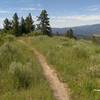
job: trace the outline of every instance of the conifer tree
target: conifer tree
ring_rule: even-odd
[[[64,34],[65,36],[70,38],[74,38],[74,33],[72,29],[71,28],[67,31],[68,32]]]
[[[69,38],[73,38],[74,37],[73,34],[74,34],[72,29],[70,28],[67,33]]]
[[[29,13],[29,14],[26,18],[25,22],[26,26],[26,33],[30,33],[30,32],[34,31],[35,27],[33,24],[34,22],[32,18],[31,13]]]
[[[20,36],[19,29],[19,19],[17,13],[15,13],[13,17],[13,22],[12,20],[13,24],[13,32],[15,36]]]
[[[29,16],[30,25],[30,31],[34,31],[35,29],[34,21],[33,21],[31,13],[30,12],[28,18]]]
[[[29,17],[26,17],[25,21],[25,25],[26,33],[29,33],[30,32],[29,25],[30,27]]]
[[[51,29],[49,21],[48,15],[46,10],[42,10],[42,11],[39,17],[38,16],[38,20],[40,23],[38,24],[38,28],[44,36],[45,35],[51,36]]]
[[[25,25],[25,21],[23,17],[21,18],[20,27],[20,31],[21,35],[26,32]]]
[[[5,29],[6,31],[11,29],[12,28],[12,24],[7,17],[4,21],[4,25],[3,23],[4,27],[4,31]]]

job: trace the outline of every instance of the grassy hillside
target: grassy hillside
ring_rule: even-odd
[[[91,41],[80,40],[78,41],[75,40],[62,37],[55,37],[51,38],[43,36],[44,37],[40,36],[41,37],[33,37],[31,40],[33,46],[38,50],[45,55],[49,63],[53,65],[53,66],[58,72],[58,74],[61,80],[68,84],[68,86],[69,86],[72,99],[73,100],[100,100],[100,92],[93,91],[95,90],[93,89],[100,89],[100,46],[92,43]],[[24,40],[27,41],[27,40],[28,39]]]
[[[14,37],[10,36],[6,37],[2,37],[0,41],[0,100],[54,100],[53,95],[52,97],[52,92],[48,85],[48,83],[45,79],[42,73],[43,73],[41,67],[37,61],[32,51],[24,45],[17,41]]]

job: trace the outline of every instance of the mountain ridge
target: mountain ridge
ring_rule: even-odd
[[[100,32],[100,24],[94,24],[90,25],[84,25],[80,26],[70,27],[73,29],[74,33],[74,35],[78,36],[82,36],[91,37],[94,35],[92,34],[98,34],[99,36]],[[57,33],[62,35],[63,34],[66,32],[68,32],[66,31],[70,28],[68,27],[64,28],[52,28],[52,31],[55,35]]]

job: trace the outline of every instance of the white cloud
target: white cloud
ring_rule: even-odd
[[[41,11],[43,9],[41,8],[22,8],[19,10],[26,11]]]
[[[52,28],[53,27],[69,27],[83,25],[100,23],[100,15],[78,15],[80,16],[77,15],[75,16],[51,16],[51,20],[50,20]]]
[[[79,20],[83,21],[92,20],[100,20],[100,15],[78,15],[74,16],[51,16],[52,21],[53,19],[62,20]]]
[[[4,10],[0,10],[0,12],[1,14],[6,13],[11,13],[8,11]]]
[[[88,7],[87,8],[86,10],[90,12],[100,12],[100,6],[98,5],[92,5]]]
[[[95,7],[88,9],[88,11],[100,11],[100,8],[96,7]]]

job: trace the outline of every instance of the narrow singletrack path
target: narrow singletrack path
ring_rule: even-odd
[[[45,76],[48,81],[50,86],[53,91],[54,96],[56,100],[70,100],[69,97],[69,90],[65,85],[65,84],[61,82],[57,76],[57,75],[56,71],[49,66],[44,56],[35,49],[32,47],[28,45],[23,41],[21,39],[20,42],[25,44],[26,45],[27,45],[28,48],[32,48],[31,49],[34,53],[36,55],[37,59],[41,65],[43,70],[43,72]]]

